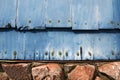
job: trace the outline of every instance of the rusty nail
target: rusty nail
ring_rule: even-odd
[[[112,21],[109,23],[114,24],[114,22]]]
[[[77,51],[77,56],[79,56],[79,53]]]
[[[45,52],[46,57],[48,54],[48,52]]]
[[[62,52],[60,50],[59,53],[60,57],[62,54]]]
[[[68,50],[66,53],[66,56],[68,56]]]
[[[60,20],[58,20],[58,23],[60,23]]]
[[[54,51],[53,50],[51,54],[52,54],[53,57],[54,55]]]
[[[17,52],[15,51],[13,52],[14,58],[16,58]]]
[[[35,53],[38,57],[39,53],[37,50]]]
[[[87,25],[87,23],[84,24]]]
[[[15,51],[13,53],[15,57],[17,54],[17,52]]]
[[[81,45],[80,50],[81,60],[82,58],[82,52],[83,54],[82,46]]]
[[[111,54],[114,55],[114,52],[113,49]]]
[[[11,28],[11,24],[9,22],[8,24],[8,28]]]
[[[52,21],[50,20],[47,21],[50,23],[52,23]]]
[[[5,54],[7,54],[7,51],[5,51]]]
[[[91,56],[92,55],[91,52],[89,52],[87,53]]]
[[[71,22],[69,19],[68,22]]]
[[[119,23],[118,23],[117,24],[119,27],[120,25]]]
[[[31,23],[33,21],[30,20],[27,22]]]

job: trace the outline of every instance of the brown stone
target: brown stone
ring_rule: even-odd
[[[4,72],[0,72],[0,80],[9,80],[8,75]]]
[[[49,74],[48,75],[49,70],[47,66],[45,64],[44,66],[40,66],[32,68],[32,75],[34,80],[41,80],[48,76]]]
[[[35,80],[64,80],[64,75],[62,69],[62,67],[60,65],[56,64],[49,64],[45,65],[32,68],[32,72],[33,78]]]
[[[76,66],[77,67],[68,74],[68,80],[92,80],[94,75],[95,69],[95,67],[91,65],[79,66],[80,65]]]
[[[61,65],[57,64],[49,64],[47,65],[50,71],[49,70],[49,74],[51,78],[51,80],[63,80],[64,78],[64,73]]]
[[[116,80],[120,80],[120,62],[111,62],[113,63],[105,64],[99,67],[99,71],[104,73],[112,77]]]
[[[11,80],[31,80],[31,71],[30,64],[24,63],[21,63],[17,64],[2,64],[2,66],[4,70],[7,74]]]

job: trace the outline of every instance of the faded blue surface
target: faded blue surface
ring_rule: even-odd
[[[44,29],[45,27],[45,0],[18,0],[17,16],[17,25],[18,29],[24,30],[25,29]]]
[[[120,28],[120,9],[119,4],[120,6],[120,1],[118,0],[58,0],[30,0],[10,0],[12,1],[4,0],[0,0],[0,27],[6,27],[9,23],[13,27],[15,27],[16,24],[17,29],[23,30],[38,29],[45,29],[45,27],[54,28],[71,28],[74,30],[90,30],[107,29],[111,29]]]
[[[119,45],[120,37],[120,31],[103,31],[95,32],[97,31],[91,32],[92,31],[88,32],[85,33],[77,31],[63,31],[53,30],[33,32],[22,32],[11,30],[9,31],[1,31],[0,40],[0,59],[11,59],[30,60],[107,60],[112,59],[110,60],[116,59],[120,59],[120,43]]]
[[[71,13],[71,0],[58,0],[60,1],[56,0],[46,0],[46,27],[72,27],[71,16],[72,18]]]
[[[119,8],[120,4],[120,0],[114,0],[113,5],[113,10],[114,14],[113,19],[114,17],[114,23],[115,27],[120,29],[120,6]]]
[[[73,2],[73,8],[72,6],[73,10],[72,8],[73,12],[72,10],[73,16],[73,29],[80,29],[78,30],[83,29],[83,30],[90,29],[92,30],[95,29],[93,30],[98,29],[111,29],[118,28],[120,27],[119,23],[120,25],[120,9],[119,4],[120,6],[120,1],[118,0],[72,0]]]
[[[11,27],[9,26],[10,24],[12,28],[13,27],[15,27],[16,11],[16,6],[17,0],[0,0],[0,28],[4,28]]]
[[[72,15],[73,25],[73,29],[77,29],[76,30],[80,29],[84,30],[89,29],[93,29],[91,30],[96,29],[98,29],[98,19],[99,15],[97,14],[99,14],[98,10],[99,6],[97,3],[100,1],[98,0],[91,0],[93,1],[89,0],[72,0]]]
[[[8,60],[119,60],[120,58],[120,5],[120,1],[118,0],[0,0],[0,28],[11,28],[9,29],[0,29],[0,59],[3,60],[7,59]]]

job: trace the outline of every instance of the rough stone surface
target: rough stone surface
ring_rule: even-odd
[[[9,79],[6,73],[4,72],[0,72],[0,80],[9,80]]]
[[[48,76],[49,74],[48,75],[49,70],[47,66],[45,64],[44,66],[40,66],[32,68],[32,72],[33,78],[35,80],[41,80]]]
[[[112,62],[114,63],[105,64],[100,67],[99,66],[99,71],[104,73],[112,77],[116,80],[120,80],[120,62]],[[98,80],[99,80],[99,79],[98,78]]]
[[[91,65],[80,66],[78,65],[77,67],[68,74],[68,80],[92,80],[93,78],[94,73],[95,71],[95,67]]]
[[[36,80],[64,80],[64,73],[61,66],[58,64],[49,64],[45,65],[36,67],[33,67],[32,70],[33,79]]]
[[[96,64],[94,67],[94,64],[88,63],[68,63],[64,64],[52,63],[45,63],[33,62],[31,63],[4,63],[4,64],[2,63],[0,64],[0,80],[93,80],[91,79],[96,80],[120,80],[120,62],[108,62],[94,63]],[[2,67],[1,65],[2,64]],[[31,64],[33,65],[30,65]]]
[[[31,80],[31,73],[30,64],[24,63],[20,63],[18,64],[2,64],[3,69],[7,74],[11,80]]]

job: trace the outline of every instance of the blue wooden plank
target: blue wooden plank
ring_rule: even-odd
[[[94,39],[93,35],[89,34],[83,34],[82,37],[81,42],[82,40],[82,45],[81,45],[83,53],[82,54],[82,60],[93,60],[94,53],[93,49],[94,51],[93,43]]]
[[[1,37],[0,42],[0,54],[1,58],[0,59],[9,59],[13,60],[18,59],[23,59],[24,61],[24,55],[25,57],[24,52],[24,48],[23,50],[24,46],[23,44],[24,44],[23,38],[24,38],[21,32],[20,35],[18,31],[15,35],[14,32],[15,31],[3,31],[1,34],[0,39]]]
[[[113,8],[113,1],[116,1],[114,0],[100,0],[96,3],[98,3],[99,14],[100,18],[99,23],[99,28],[102,29],[114,29],[114,24],[113,26],[114,21],[113,16],[114,13]],[[104,3],[103,4],[103,2],[104,2]]]
[[[1,44],[3,44],[1,46],[2,50],[1,48],[2,52],[2,58],[5,59],[3,58],[8,59],[17,59],[17,51],[15,51],[19,48],[16,46],[20,44],[17,44],[17,40],[16,42],[17,38],[17,32],[15,37],[14,35],[14,32],[13,31],[4,32],[4,30],[1,36],[2,37],[1,40],[3,37],[3,41],[4,39],[3,43],[0,43]],[[8,33],[10,32],[10,34]],[[6,35],[7,35],[7,36],[6,37]],[[15,44],[14,45],[14,43],[15,43]]]
[[[75,48],[74,44],[75,42],[74,43],[75,35],[71,32],[69,31],[64,32],[64,34],[63,34],[63,55],[65,56],[63,57],[64,60],[77,60],[78,58],[75,57],[75,54],[78,53],[75,51],[76,48]],[[70,44],[68,45],[68,44]],[[69,34],[68,34],[69,33]],[[80,56],[80,55],[79,56]],[[78,56],[77,56],[78,57]],[[79,59],[80,59],[80,58]]]
[[[94,57],[95,61],[97,59],[103,60],[101,59],[107,60],[112,59],[116,59],[116,57],[114,57],[118,54],[115,54],[115,47],[116,43],[114,43],[118,40],[115,39],[118,39],[118,36],[116,37],[115,38],[116,34],[112,33],[107,34],[101,33],[99,35],[95,37],[94,44]],[[118,43],[120,42],[116,42]]]
[[[120,28],[120,18],[119,13],[120,15],[120,10],[119,6],[120,2],[119,0],[81,0],[62,0],[58,1],[54,0],[40,0],[42,1],[36,0],[10,0],[12,1],[4,0],[0,0],[0,28],[11,27],[15,27],[15,23],[16,24],[18,29],[44,29],[46,25],[46,27],[63,27],[61,28],[69,27],[73,27],[73,29],[80,29],[84,30],[88,29],[92,30],[101,29],[109,29]],[[16,23],[14,22],[17,21]]]
[[[72,0],[72,16],[73,24],[72,29],[75,30],[81,30],[79,29],[83,30],[90,29],[94,30],[98,29],[99,14],[98,9],[99,5],[98,7],[97,4],[98,0]]]
[[[25,58],[25,42],[26,38],[24,34],[25,33],[20,32],[19,31],[17,35],[13,35],[16,36],[17,36],[16,42],[17,40],[17,46],[16,44],[17,50],[16,48],[17,52],[17,58],[15,59],[19,59],[22,60],[20,59],[24,60]]]
[[[72,0],[72,13],[73,25],[73,29],[84,29],[82,30],[86,29],[84,30],[89,29],[87,30],[92,29],[92,30],[96,29],[111,29],[118,28],[120,27],[119,23],[120,25],[120,15],[119,17],[120,10],[119,6],[120,2],[119,0]]]
[[[48,32],[48,35],[50,39],[49,40],[49,44],[48,42],[49,46],[48,44],[49,48],[50,56],[50,60],[63,60],[63,56],[64,56],[63,52],[63,48],[64,44],[63,45],[64,42],[63,41],[64,37],[63,38],[64,35],[64,34],[64,32],[58,32],[54,31],[56,32],[53,31],[52,32]],[[63,35],[62,37],[61,35],[60,37],[59,34]]]
[[[47,3],[46,4],[47,9],[46,10],[46,27],[54,27],[58,28],[59,27],[64,27],[62,28],[67,27],[71,27],[72,26],[71,15],[71,1],[69,0],[46,0]]]
[[[49,40],[47,34],[47,32],[44,32],[34,33],[29,32],[23,35],[25,35],[25,39],[24,37],[25,41],[25,44],[24,42],[25,48],[25,52],[26,50],[25,55],[25,59],[28,60],[35,60],[33,59],[38,60],[44,60],[45,58],[45,60],[49,59],[49,54],[45,52],[48,52],[46,48],[48,47],[46,47],[48,44],[47,40],[48,41]]]
[[[85,33],[82,33],[78,31],[77,32],[67,31],[49,31],[31,32],[22,32],[11,30],[9,31],[0,31],[0,59],[4,60],[6,59],[17,60],[15,59],[28,60],[101,60],[115,60],[120,59],[120,43],[119,45],[120,37],[120,32],[116,31],[111,32],[94,32],[90,33],[85,31]]]
[[[114,20],[113,25],[116,27],[114,28],[119,28],[120,30],[120,6],[119,8],[120,4],[120,0],[113,0],[113,14],[114,12],[113,17]]]
[[[6,28],[15,27],[16,11],[16,6],[17,0],[0,0],[0,28]]]
[[[75,41],[74,46],[76,52],[74,54],[77,60],[93,60],[93,53],[94,55],[93,48],[93,43],[94,39],[91,34],[85,34],[80,33],[73,35],[75,36],[74,43]]]
[[[17,16],[18,14],[17,21],[17,28],[22,29],[20,30],[24,29],[22,30],[27,29],[44,29],[45,27],[45,0],[18,0],[18,5],[17,12],[18,10]]]
[[[120,34],[118,33],[117,32],[115,38],[117,39],[114,41],[115,45],[114,53],[115,59],[119,59],[120,61]]]
[[[4,59],[4,52],[5,54],[4,47],[5,41],[4,32],[2,32],[0,36],[0,59]]]
[[[68,34],[68,32],[61,31],[57,31],[53,32],[55,31],[51,31],[47,33],[48,35],[48,39],[49,39],[48,43],[46,47],[49,54],[49,59],[52,60],[74,60],[75,59],[74,56],[73,50],[74,52],[73,46],[74,42],[73,44],[74,40],[73,42],[74,38],[72,36],[74,35],[72,33]]]

